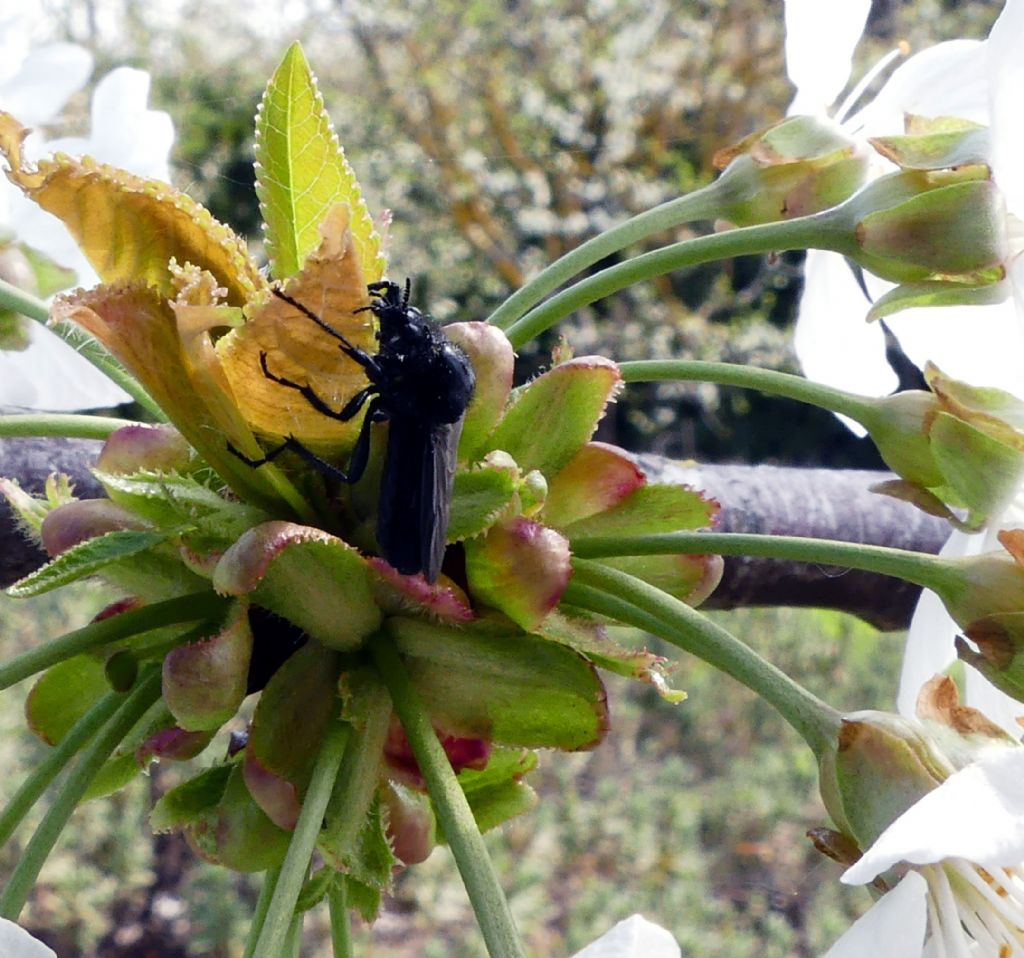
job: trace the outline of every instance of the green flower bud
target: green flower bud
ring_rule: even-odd
[[[841,829],[854,837],[861,848],[867,848],[889,824],[924,795],[939,785],[954,770],[931,745],[918,723],[890,713],[866,711],[847,715],[842,721],[835,752],[822,763],[822,793],[830,815]]]
[[[860,417],[887,464],[900,475],[902,483],[887,483],[881,490],[913,501],[929,512],[944,515],[956,524],[970,529],[979,528],[990,516],[1003,509],[1024,478],[1024,434],[1016,426],[1024,423],[1024,403],[1002,390],[974,387],[948,378],[930,363],[924,372],[932,392],[910,391],[867,401],[867,412]],[[950,511],[954,507],[968,513],[962,521]]]
[[[715,165],[724,171],[717,183],[722,218],[739,226],[773,222],[809,215],[836,206],[854,193],[868,178],[868,155],[831,124],[818,118],[797,116],[748,137],[735,146],[715,155]]]

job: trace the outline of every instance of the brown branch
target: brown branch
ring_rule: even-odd
[[[705,491],[723,506],[717,529],[724,531],[806,536],[875,544],[936,553],[948,535],[948,526],[902,502],[871,493],[869,486],[888,477],[883,473],[761,466],[683,465],[652,455],[641,458],[653,480],[685,483]],[[704,606],[723,609],[758,606],[814,606],[850,612],[883,629],[905,628],[919,593],[917,587],[888,577],[821,566],[759,558],[727,558],[722,584]],[[34,439],[0,439],[0,475],[16,477],[27,490],[39,492],[48,474],[55,470],[70,474],[81,497],[98,497],[102,490],[88,471],[99,443],[78,440]],[[0,585],[7,585],[38,566],[45,557],[17,531],[5,503],[0,506]]]
[[[657,457],[641,457],[646,470],[663,481],[680,482],[702,490],[723,506],[716,531],[789,535],[872,544],[935,554],[951,533],[948,524],[926,514],[907,503],[871,492],[871,486],[888,478],[890,474],[868,471],[788,468],[770,466],[682,465]],[[920,592],[919,587],[898,579],[855,570],[755,557],[728,557],[721,584],[703,607],[722,609],[763,606],[792,606],[829,608],[854,614],[883,630],[906,628]]]

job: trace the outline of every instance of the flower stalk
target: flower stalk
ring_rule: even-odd
[[[729,632],[686,604],[633,576],[597,563],[577,558],[573,560],[573,578],[566,590],[565,602],[651,632],[736,679],[770,703],[805,741],[818,758],[827,754],[834,744],[840,724],[839,713],[802,687],[782,671],[766,661]]]
[[[0,437],[53,437],[100,440],[105,440],[115,431],[126,426],[137,425],[133,421],[110,417],[69,414],[22,414],[0,416]]]
[[[0,848],[5,843],[43,793],[92,737],[114,714],[123,700],[122,694],[111,691],[93,706],[74,725],[57,745],[20,785],[0,814]]]
[[[673,381],[694,381],[754,389],[770,395],[788,398],[847,416],[860,422],[870,417],[875,402],[871,399],[815,382],[793,374],[739,364],[693,360],[642,360],[619,363],[619,368],[625,383]]]
[[[336,719],[326,733],[302,806],[302,809],[284,861],[281,867],[253,954],[255,958],[278,958],[292,941],[295,919],[295,906],[307,874],[324,815],[351,731],[349,724]]]
[[[276,866],[266,870],[258,899],[254,908],[249,934],[243,954],[243,958],[253,958],[255,948],[265,922],[267,913],[280,875],[281,867]]]
[[[571,545],[577,558],[590,559],[614,556],[695,553],[712,553],[724,556],[755,556],[846,567],[898,577],[941,593],[956,584],[959,578],[952,563],[932,555],[873,545],[803,537],[737,533],[689,532],[640,536],[590,537],[575,539]]]
[[[847,253],[851,252],[844,216],[835,216],[835,210],[791,220],[739,228],[683,241],[639,255],[601,271],[569,287],[526,313],[507,328],[506,333],[514,348],[518,349],[573,312],[634,284],[690,266],[738,256],[807,248],[825,248]]]
[[[98,621],[68,633],[53,641],[15,656],[0,665],[0,691],[75,655],[120,639],[125,639],[163,626],[197,621],[214,617],[226,608],[227,601],[211,592],[201,592],[159,602]]]
[[[345,882],[335,882],[328,893],[328,903],[329,909],[333,958],[353,958],[354,954]]]
[[[705,187],[666,202],[635,216],[587,241],[557,259],[509,297],[488,317],[487,322],[502,329],[508,328],[553,291],[595,263],[650,236],[694,221],[714,218],[720,206],[721,179]]]
[[[446,754],[422,705],[391,637],[379,632],[369,643],[369,648],[381,678],[391,696],[393,704],[436,808],[438,819],[462,877],[491,958],[525,958],[525,951],[478,826]]]
[[[0,898],[0,916],[16,920],[41,869],[71,815],[98,772],[120,743],[158,698],[160,691],[160,668],[155,666],[149,668],[140,678],[135,687],[120,704],[120,708],[102,729],[88,749],[84,752],[26,847]]]

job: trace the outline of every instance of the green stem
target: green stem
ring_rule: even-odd
[[[75,808],[104,763],[160,695],[161,670],[154,666],[146,671],[106,725],[100,731],[91,745],[82,755],[20,857],[0,899],[0,916],[16,921],[45,861]]]
[[[877,404],[873,399],[826,386],[792,374],[738,364],[682,360],[632,361],[618,364],[624,383],[662,381],[693,381],[755,389],[767,394],[788,398],[846,415],[861,422],[870,417],[871,412]]]
[[[256,944],[265,922],[267,912],[280,875],[280,865],[266,871],[254,912],[245,949],[243,953],[243,958],[253,958]]]
[[[26,414],[24,415],[0,415],[0,437],[58,437],[105,440],[111,433],[125,426],[138,425],[136,421],[109,417],[68,414]]]
[[[328,892],[328,900],[331,930],[331,938],[333,949],[333,958],[354,958],[353,943],[351,933],[351,926],[347,900],[347,888],[343,876],[333,883]]]
[[[350,725],[336,719],[328,729],[315,764],[308,788],[303,799],[302,808],[253,953],[254,958],[281,958],[294,923],[296,903],[306,877],[326,809],[350,734]]]
[[[296,912],[293,915],[285,942],[282,951],[283,958],[300,958],[302,938],[302,931],[305,916],[303,912]]]
[[[738,680],[772,705],[801,736],[819,758],[834,746],[839,725],[839,713],[798,684],[786,674],[765,660],[729,632],[686,604],[638,578],[595,562],[573,559],[573,578],[564,593],[564,601],[653,633]]]
[[[5,280],[0,279],[0,309],[9,310],[41,323],[45,324],[49,317],[49,308],[45,301]]]
[[[833,210],[811,216],[785,221],[740,228],[683,241],[631,258],[599,272],[569,287],[528,312],[507,328],[506,333],[514,348],[519,348],[572,312],[636,283],[689,266],[737,256],[793,249],[823,248],[846,252],[847,235],[845,214],[833,216]]]
[[[49,307],[45,302],[4,280],[0,280],[0,308],[8,308],[40,323],[66,342],[88,361],[125,391],[151,415],[159,421],[166,421],[166,417],[162,410],[141,386],[94,337],[71,323],[59,323],[54,326],[47,325],[49,317]]]
[[[101,726],[107,722],[123,701],[123,695],[115,692],[110,692],[97,702],[81,717],[20,785],[0,814],[0,846],[3,846],[46,789]]]
[[[580,558],[591,559],[614,556],[667,554],[713,554],[725,556],[757,556],[852,568],[897,577],[933,590],[942,595],[961,587],[962,575],[954,564],[937,556],[874,545],[801,537],[754,534],[700,532],[679,532],[651,535],[594,537],[582,537],[571,542],[572,553]]]
[[[557,259],[518,290],[491,314],[487,321],[503,329],[510,325],[558,287],[593,264],[654,234],[697,220],[714,218],[721,204],[719,180],[710,185],[641,213],[591,239]]]
[[[51,642],[17,655],[0,665],[0,691],[57,663],[88,650],[116,640],[124,639],[159,627],[212,617],[226,607],[227,601],[211,591],[204,591],[167,600],[115,615],[70,632]]]
[[[381,677],[390,694],[393,704],[436,809],[438,819],[464,883],[491,958],[525,958],[525,952],[507,903],[473,814],[445,752],[438,739],[429,717],[417,695],[392,639],[379,632],[369,643],[369,648]]]
[[[344,861],[354,848],[357,837],[380,783],[380,763],[390,727],[392,709],[390,697],[383,685],[373,679],[368,679],[367,687],[372,680],[375,686],[361,689],[361,734],[350,736],[324,817],[324,827],[321,847],[325,855],[337,862]]]

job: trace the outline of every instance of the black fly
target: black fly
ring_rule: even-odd
[[[277,376],[269,369],[265,352],[260,357],[262,371],[269,380],[299,392],[317,411],[337,421],[349,421],[366,405],[366,414],[346,471],[322,460],[293,437],[261,459],[253,461],[232,450],[251,466],[263,465],[288,448],[333,477],[345,483],[354,483],[364,474],[369,458],[371,424],[384,421],[389,423],[388,442],[381,480],[377,525],[378,544],[383,558],[402,574],[423,573],[428,582],[436,581],[444,554],[458,444],[463,419],[475,386],[475,373],[465,353],[447,339],[439,324],[409,304],[409,282],[403,291],[396,283],[384,281],[368,285],[373,301],[363,309],[373,312],[378,321],[379,352],[372,355],[350,343],[347,338],[302,304],[276,288],[272,292],[307,317],[338,342],[340,351],[363,368],[370,383],[336,411],[309,386]]]

